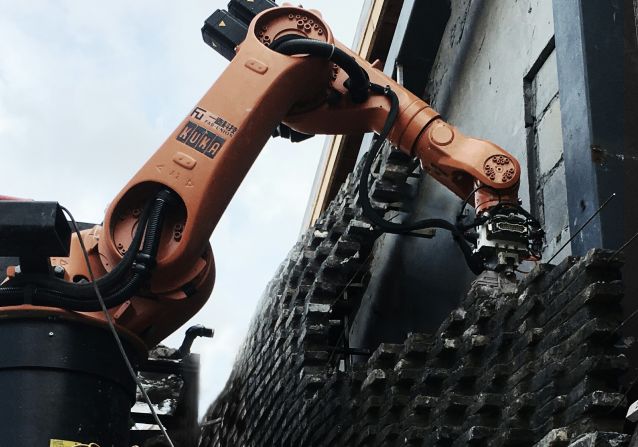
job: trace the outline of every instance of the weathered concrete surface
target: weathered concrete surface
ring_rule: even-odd
[[[555,52],[551,50],[553,35],[552,2],[548,0],[519,0],[506,2],[491,1],[453,2],[454,12],[441,46],[427,89],[432,103],[445,117],[467,134],[492,141],[509,151],[522,163],[523,172],[520,193],[526,208],[533,209],[537,206],[530,199],[530,187],[542,190],[551,177],[565,175],[560,172],[550,173],[562,156],[562,140],[560,122],[560,107]],[[544,224],[550,239],[561,232],[564,222],[551,216]],[[540,176],[546,176],[538,185],[530,184],[528,176],[529,169],[539,169]],[[554,186],[550,202],[563,203],[565,192]],[[525,96],[525,82],[531,77],[534,84],[531,98]],[[531,140],[535,146],[532,151],[528,150],[528,132],[537,130],[539,135]],[[539,121],[536,125],[530,125],[530,116],[524,116],[530,107],[532,121]],[[536,153],[539,160],[529,159],[528,152]],[[425,204],[429,197],[425,192],[422,199]],[[559,178],[553,180],[555,185],[561,183]]]
[[[569,238],[564,177],[561,161],[560,105],[555,55],[551,48],[554,32],[551,0],[479,1],[459,0],[451,2],[452,10],[426,90],[426,98],[449,121],[469,135],[493,141],[512,153],[521,161],[523,170],[520,192],[525,207],[534,211],[543,222],[547,233],[546,260]],[[352,327],[351,337],[355,345],[373,347],[380,342],[401,342],[408,332],[432,331],[467,291],[474,276],[469,270],[456,244],[446,232],[440,230],[433,240],[422,240],[409,237],[383,236],[377,243],[370,281],[359,313]],[[460,199],[429,177],[423,176],[412,204],[413,219],[439,217],[454,221],[460,206]],[[567,247],[554,261],[559,262],[571,253]],[[526,93],[526,83],[531,73],[532,91]],[[530,200],[530,178],[533,192],[534,204]],[[532,166],[528,162],[528,152],[533,154]]]
[[[493,141],[511,152],[524,163],[526,159],[525,105],[523,91],[523,80],[553,36],[553,28],[551,2],[544,0],[522,0],[509,2],[482,1],[470,2],[453,2],[453,15],[443,40],[430,79],[428,90],[433,105],[451,122],[468,134]],[[524,194],[528,187],[524,184],[520,187]]]

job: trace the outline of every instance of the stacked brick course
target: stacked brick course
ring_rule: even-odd
[[[623,434],[626,399],[619,391],[619,378],[628,366],[620,347],[618,330],[622,317],[619,301],[623,294],[619,276],[620,261],[604,251],[591,251],[584,259],[569,258],[555,268],[540,266],[518,285],[492,282],[489,277],[477,281],[459,308],[450,314],[435,334],[409,334],[403,344],[381,344],[366,362],[353,364],[335,348],[347,346],[347,330],[365,287],[366,269],[377,233],[361,216],[356,204],[358,175],[351,175],[326,213],[295,247],[269,286],[224,392],[210,408],[203,425],[200,447],[237,446],[549,446],[558,447],[625,446],[630,436]],[[404,207],[411,176],[411,159],[386,151],[372,190],[377,205],[389,213]]]
[[[627,401],[618,391],[620,375],[627,369],[627,360],[617,347],[617,330],[621,316],[618,303],[622,295],[617,269],[618,262],[609,262],[607,252],[593,250],[583,259],[569,259],[551,271],[538,270],[522,287],[508,291],[502,286],[476,284],[460,308],[451,313],[434,335],[410,334],[403,345],[380,345],[362,370],[354,370],[349,378],[350,393],[344,397],[343,405],[349,405],[350,422],[332,442],[307,445],[426,446],[590,446],[620,446],[628,444],[629,436],[622,434]]]

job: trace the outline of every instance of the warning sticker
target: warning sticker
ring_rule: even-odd
[[[51,438],[49,447],[98,447],[100,446],[94,443],[90,443],[88,444],[76,441],[60,440],[56,439],[52,439]]]
[[[74,441],[68,441],[62,440],[52,439],[51,438],[49,447],[73,447],[77,446],[78,442]]]

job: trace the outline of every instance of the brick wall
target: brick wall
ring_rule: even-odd
[[[623,434],[627,400],[620,391],[619,377],[628,368],[620,333],[622,288],[619,272],[622,262],[605,251],[592,251],[583,259],[568,257],[557,267],[539,266],[519,284],[496,283],[488,275],[475,282],[458,309],[452,311],[434,334],[411,333],[401,344],[381,344],[363,363],[342,352],[348,345],[349,324],[357,310],[365,286],[373,245],[378,235],[361,216],[356,201],[358,171],[350,177],[322,218],[301,238],[268,287],[225,390],[211,406],[205,418],[200,446],[453,446],[534,445],[545,446],[627,446],[630,436]],[[411,188],[411,159],[389,152],[378,165],[373,191],[377,206],[392,214],[403,210]]]

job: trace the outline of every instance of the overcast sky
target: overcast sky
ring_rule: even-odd
[[[228,63],[202,42],[200,29],[206,17],[228,2],[215,0],[179,2],[141,0],[131,1],[24,1],[0,0],[0,149],[2,167],[0,194],[57,201],[68,207],[78,220],[99,222],[108,203],[186,115]],[[297,239],[324,140],[320,136],[296,146],[277,139],[269,143],[246,178],[212,237],[218,277],[212,296],[203,310],[188,324],[201,323],[216,329],[213,341],[197,340],[193,350],[202,354],[201,410],[214,399],[225,383],[259,297],[277,267]],[[308,0],[304,6],[321,10],[338,40],[351,45],[364,0]],[[184,334],[182,330],[167,339],[168,344],[178,346]]]

